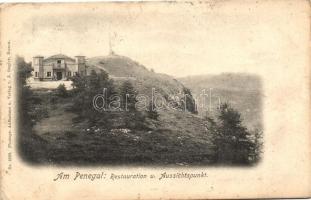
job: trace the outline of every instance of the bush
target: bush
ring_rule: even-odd
[[[251,137],[251,138],[254,144],[253,148],[251,150],[250,156],[250,160],[255,163],[256,162],[260,161],[261,157],[259,156],[262,154],[263,146],[263,141],[262,143],[263,137],[262,138],[263,132],[258,129],[256,129],[252,132]]]
[[[51,105],[55,105],[57,103],[58,97],[57,97],[53,95],[52,95],[49,100],[51,104]]]
[[[35,121],[39,121],[44,118],[47,118],[48,116],[48,112],[46,107],[42,105],[38,104],[40,105],[35,105],[32,110],[29,114],[30,119],[34,120]]]
[[[61,97],[67,97],[68,95],[67,89],[66,88],[64,84],[60,84],[57,88],[57,95]]]

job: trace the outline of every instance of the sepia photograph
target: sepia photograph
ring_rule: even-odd
[[[311,196],[310,89],[310,2],[305,0],[232,0],[220,1],[209,0],[205,1],[145,1],[30,3],[4,3],[0,5],[0,141],[0,199],[9,200],[55,199],[59,200],[76,199],[87,200],[120,199],[247,199],[270,198],[305,198]]]
[[[23,31],[27,39],[24,43],[27,53],[18,55],[16,62],[18,85],[19,148],[20,154],[26,162],[43,165],[136,165],[140,166],[153,165],[165,166],[169,165],[182,166],[234,165],[253,166],[257,164],[262,156],[263,134],[261,97],[263,93],[260,75],[215,69],[213,57],[214,53],[211,49],[200,50],[214,41],[214,31],[224,32],[218,28],[204,30],[199,29],[197,33],[177,32],[175,30],[198,26],[196,20],[186,17],[184,23],[172,28],[171,24],[176,23],[176,18],[167,18],[165,24],[159,24],[163,16],[158,16],[159,22],[147,24],[143,16],[138,15],[121,22],[118,14],[112,15],[108,13],[92,15],[77,13],[61,18],[46,14],[42,16],[33,16],[32,20],[24,24]],[[92,37],[93,30],[101,30],[101,34]],[[210,21],[199,25],[210,28]],[[221,63],[217,60],[217,65],[228,64],[228,60]],[[194,52],[188,52],[187,49],[198,49]],[[185,66],[183,70],[171,70],[181,67]],[[195,66],[201,66],[200,70],[195,70]],[[135,49],[131,48],[133,44],[137,45]],[[96,45],[96,51],[91,49]]]

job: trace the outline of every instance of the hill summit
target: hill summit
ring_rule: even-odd
[[[90,58],[87,61],[88,71],[94,70],[98,72],[101,70],[105,70],[118,86],[125,81],[131,81],[138,93],[144,95],[151,97],[152,91],[155,91],[156,95],[163,97],[167,101],[171,100],[176,97],[180,99],[183,92],[184,92],[185,88],[183,84],[171,76],[165,74],[157,73],[152,70],[148,70],[145,66],[127,57],[118,55],[110,55],[106,56],[102,56]]]

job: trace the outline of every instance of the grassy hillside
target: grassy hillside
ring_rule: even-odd
[[[206,129],[207,123],[199,117],[189,113],[178,112],[160,111],[160,116],[158,120],[146,119],[145,125],[148,127],[143,130],[121,127],[120,124],[124,117],[122,112],[111,113],[111,119],[109,128],[101,124],[90,126],[86,120],[78,120],[76,114],[70,111],[72,102],[70,97],[54,99],[56,91],[52,89],[48,92],[41,90],[34,90],[34,95],[42,100],[41,104],[46,105],[48,116],[40,120],[34,125],[33,130],[36,137],[39,136],[40,140],[35,140],[27,141],[32,144],[27,147],[27,151],[25,157],[35,163],[47,163],[61,165],[124,165],[177,165],[181,166],[194,165],[205,165],[211,162],[212,151],[211,136]]]
[[[141,113],[144,117],[143,128],[125,125],[130,122],[128,116],[133,113],[119,112],[103,113],[102,118],[104,122],[90,124],[87,118],[80,118],[79,112],[73,111],[75,95],[73,90],[68,92],[68,96],[62,97],[58,95],[57,90],[33,89],[33,96],[41,102],[35,106],[41,109],[47,115],[34,121],[34,125],[31,131],[35,137],[40,136],[38,140],[29,140],[25,137],[28,144],[24,152],[26,159],[39,163],[47,163],[65,165],[92,165],[96,164],[113,165],[129,164],[134,165],[178,165],[182,166],[193,165],[205,165],[210,163],[213,154],[210,134],[207,129],[207,122],[197,115],[182,111],[174,111],[167,109],[158,110],[158,119],[147,118],[147,112],[143,111]],[[112,77],[117,91],[120,92],[120,87],[127,79],[131,82],[137,92],[150,97],[152,92],[152,88],[156,89],[157,96],[161,96],[167,102],[172,95],[180,95],[184,88],[180,82],[167,75],[155,73],[136,62],[126,57],[114,55],[112,56],[90,58],[87,62],[89,71],[94,70],[99,73],[101,69],[109,73],[109,77]],[[136,123],[137,119],[131,118],[130,123]],[[76,110],[82,109],[75,107]]]
[[[183,101],[183,93],[191,94],[182,83],[170,76],[153,72],[136,62],[126,57],[115,55],[110,56],[90,58],[87,62],[89,72],[93,70],[99,73],[91,73],[87,76],[76,76],[72,78],[74,88],[68,92],[63,84],[56,89],[30,89],[23,80],[20,93],[21,97],[20,118],[24,122],[20,124],[20,149],[22,157],[26,160],[38,164],[65,165],[153,165],[162,165],[192,166],[224,163],[235,164],[251,164],[255,160],[248,158],[256,156],[255,149],[253,139],[245,137],[248,133],[240,124],[238,112],[228,109],[224,111],[224,120],[232,121],[233,116],[236,123],[222,123],[233,125],[227,128],[204,118],[204,111],[199,115],[194,114],[193,110],[183,109],[176,110],[165,108],[156,111],[156,118],[153,112],[132,108],[126,111],[122,106],[113,111],[105,110],[97,111],[93,106],[93,97],[101,93],[106,86],[118,95],[131,94],[138,94],[150,97],[154,88],[157,96],[163,97],[164,103],[169,103],[188,106],[194,108],[193,104]],[[251,115],[247,116],[248,108],[261,110],[256,99],[260,90],[241,89],[245,79],[229,80],[231,88],[226,85],[226,78],[220,77],[214,79],[208,78],[209,84],[205,85],[205,78],[193,80],[191,76],[185,80],[181,80],[196,92],[203,88],[211,86],[217,89],[217,95],[230,100],[232,104],[241,110],[247,124],[260,118],[253,110]],[[236,138],[231,134],[242,135],[241,146],[237,144]],[[133,98],[128,105],[135,105],[137,99]],[[19,73],[26,73],[30,76],[29,70],[23,70]],[[28,63],[22,62],[20,68],[22,69]],[[244,80],[239,85],[236,80]],[[235,138],[233,144],[230,138]],[[230,129],[234,131],[225,132]],[[227,110],[231,111],[226,114]]]
[[[172,95],[176,95],[180,94],[183,90],[183,85],[178,81],[172,77],[165,74],[161,74],[150,71],[144,66],[135,61],[134,61],[127,57],[116,55],[111,55],[107,56],[103,56],[91,58],[87,60],[88,71],[93,70],[98,71],[102,69],[109,73],[109,76],[114,79],[117,84],[126,80],[132,80],[132,82],[135,86],[139,93],[150,96],[153,88],[155,88],[156,92],[161,96],[167,99]]]

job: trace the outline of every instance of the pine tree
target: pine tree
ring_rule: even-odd
[[[100,78],[98,74],[97,74],[95,70],[92,70],[90,76],[86,78],[88,78],[88,82],[87,84],[88,88],[88,92],[92,93],[96,93],[99,91],[97,90],[101,88],[100,82]]]
[[[75,76],[71,77],[72,83],[72,85],[74,93],[76,93],[84,91],[87,85],[87,80],[86,76],[81,76],[78,74]]]
[[[148,117],[151,119],[157,120],[159,116],[158,112],[157,111],[153,102],[151,101],[150,100],[148,111]]]
[[[241,116],[239,112],[232,108],[229,104],[225,103],[220,106],[220,112],[218,116],[216,121],[212,119],[209,119],[209,127],[213,135],[213,139],[215,154],[215,162],[222,163],[244,164],[250,162],[250,157],[253,152],[255,145],[250,136],[251,136],[248,130],[242,124]]]
[[[74,103],[73,110],[77,112],[81,118],[86,119],[92,124],[96,124],[100,121],[103,124],[110,124],[107,122],[109,117],[107,109],[100,111],[95,109],[93,104],[93,100],[96,95],[102,94],[105,96],[105,97],[102,103],[103,107],[107,107],[109,94],[110,95],[115,92],[114,85],[111,79],[109,79],[109,74],[102,70],[98,73],[94,70],[92,70],[89,76],[78,76],[73,79],[73,83],[75,94],[73,101]],[[103,94],[104,89],[108,93]]]
[[[183,89],[184,97],[182,98],[182,102],[183,110],[188,111],[192,113],[197,114],[197,110],[196,106],[195,101],[191,93],[190,89],[189,89],[185,87]]]
[[[134,88],[131,82],[130,81],[126,81],[122,84],[121,88],[122,104],[123,109],[126,111],[134,111],[136,110],[135,105],[137,102],[136,98],[137,94],[137,92]]]

